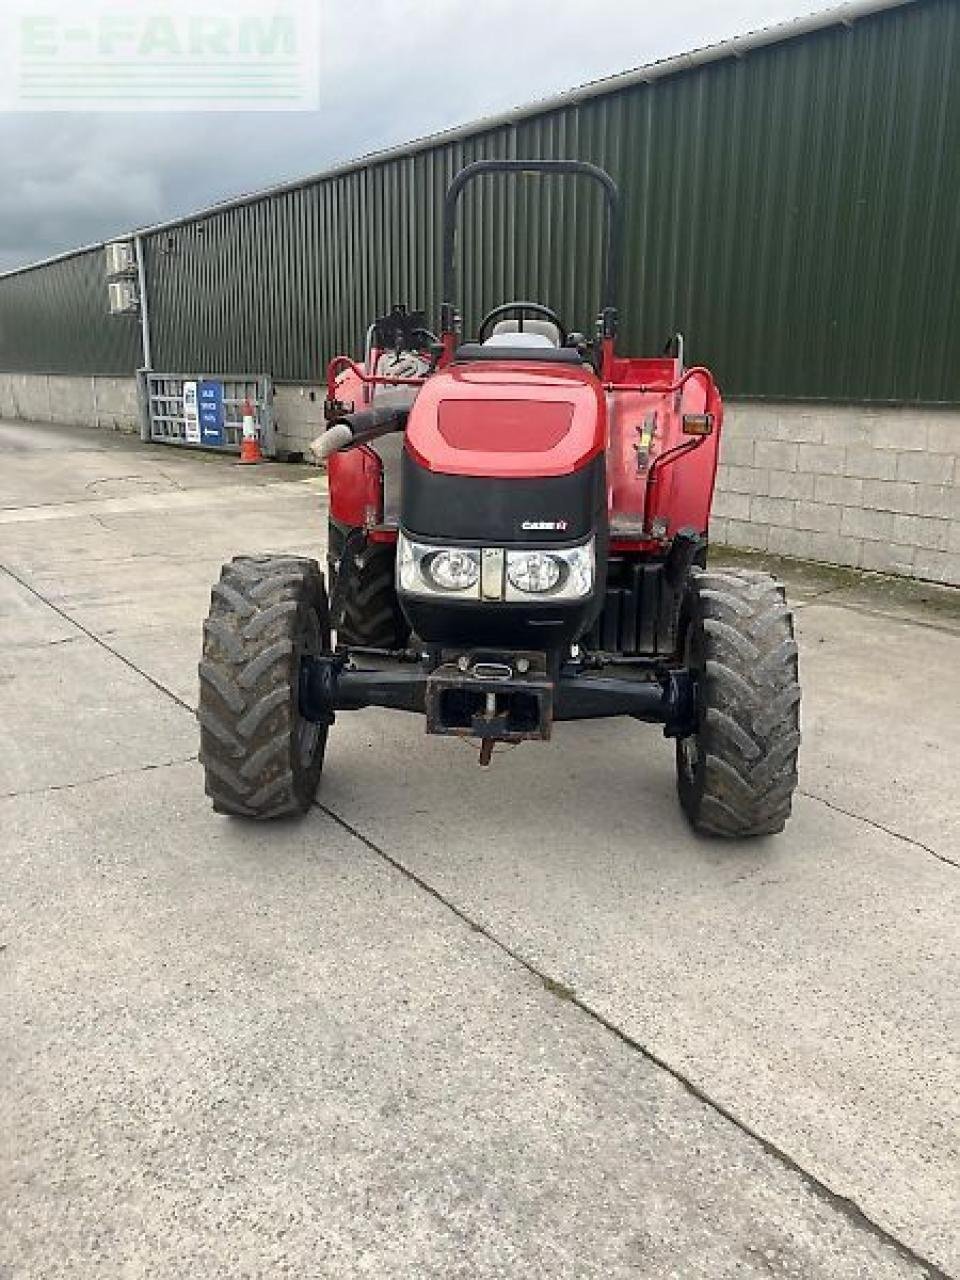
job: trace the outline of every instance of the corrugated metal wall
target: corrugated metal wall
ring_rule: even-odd
[[[655,351],[675,328],[685,331],[690,354],[714,367],[728,395],[851,401],[960,402],[960,5],[954,0],[925,1],[565,107],[258,200],[149,237],[147,258],[156,368],[259,371],[290,380],[315,379],[334,351],[359,351],[368,320],[400,299],[435,314],[439,301],[439,231],[442,194],[458,167],[487,156],[579,157],[605,166],[623,186],[626,230],[621,296],[623,350]],[[511,191],[503,178],[486,178],[464,198],[461,236],[465,315],[474,324],[483,309],[511,297],[538,297],[558,309],[571,327],[590,327],[599,290],[599,200],[589,187],[525,178]],[[21,368],[31,355],[39,368],[93,371],[107,332],[129,331],[129,322],[98,315],[94,338],[61,319],[46,332],[40,319],[60,295],[43,283],[48,268],[0,282],[0,368]],[[29,308],[32,342],[8,344],[18,306]]]
[[[39,268],[0,279],[0,370],[18,372],[127,374],[141,363],[140,321],[137,316],[109,316],[103,250],[98,248]]]

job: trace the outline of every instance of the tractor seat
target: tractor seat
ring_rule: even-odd
[[[570,347],[555,347],[547,342],[543,345],[528,343],[522,344],[515,342],[516,338],[526,336],[522,334],[513,334],[514,342],[492,345],[488,342],[480,343],[465,343],[458,347],[454,354],[454,360],[459,363],[477,361],[515,361],[579,365],[583,363],[583,358],[577,349]]]
[[[455,353],[456,361],[481,360],[521,360],[543,362],[581,364],[581,356],[574,348],[560,347],[560,333],[556,325],[549,321],[538,319],[525,320],[523,330],[519,329],[516,318],[497,322],[490,337],[482,343],[467,343],[460,346]]]
[[[483,346],[488,347],[503,348],[507,347],[513,349],[520,347],[535,349],[557,349],[559,344],[551,342],[547,336],[539,333],[514,331],[502,334],[494,333],[484,341]]]
[[[519,319],[505,319],[497,323],[483,345],[488,346],[551,346],[557,349],[560,345],[560,331],[555,324],[547,320],[533,318],[523,321],[523,330],[519,329]]]

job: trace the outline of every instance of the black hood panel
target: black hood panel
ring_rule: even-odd
[[[604,531],[606,523],[606,503],[604,457],[600,454],[580,470],[565,476],[528,478],[491,478],[442,474],[424,469],[404,450],[402,463],[400,524],[408,535],[428,541],[494,544],[571,544]]]

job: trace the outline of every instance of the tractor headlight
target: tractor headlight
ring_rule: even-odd
[[[562,573],[561,560],[545,551],[529,551],[518,553],[511,553],[507,559],[507,580],[518,592],[538,594],[553,591],[560,581]]]
[[[428,595],[441,595],[458,598],[480,599],[480,551],[476,549],[430,546],[409,540],[401,533],[398,540],[397,570],[399,589],[411,594]]]
[[[440,547],[416,542],[399,532],[397,555],[397,579],[399,589],[408,594],[458,599],[517,602],[525,600],[574,600],[588,596],[593,591],[595,575],[595,546],[593,540],[572,548],[541,548],[519,549]]]
[[[589,595],[593,588],[595,572],[595,547],[593,538],[587,543],[573,548],[542,550],[509,550],[506,557],[506,584],[505,599],[509,601],[522,600],[532,595],[557,599],[576,599]]]
[[[463,592],[468,591],[477,584],[480,574],[480,556],[476,551],[459,549],[446,549],[429,554],[422,560],[422,568],[434,585],[443,591]]]

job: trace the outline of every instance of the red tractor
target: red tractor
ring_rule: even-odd
[[[616,353],[620,201],[611,176],[591,164],[565,161],[481,161],[461,170],[446,195],[443,242],[444,295],[438,336],[428,329],[423,315],[398,307],[369,327],[364,363],[337,356],[328,371],[327,428],[316,449],[328,461],[330,501],[328,556],[331,600],[316,560],[289,556],[238,557],[225,566],[213,591],[200,670],[201,754],[208,792],[218,812],[264,819],[305,811],[313,802],[335,713],[375,706],[419,714],[428,733],[474,738],[486,765],[496,744],[549,739],[557,721],[619,716],[660,723],[675,742],[679,801],[696,831],[725,836],[765,835],[783,829],[796,785],[800,694],[792,617],[781,586],[764,572],[707,568],[708,528],[722,418],[721,394],[706,367],[685,367],[679,335],[659,358],[625,357]],[[459,194],[472,179],[497,172],[581,176],[599,183],[606,200],[606,252],[602,306],[593,339],[568,330],[557,312],[539,302],[513,301],[493,308],[467,343],[455,302],[455,216]]]

